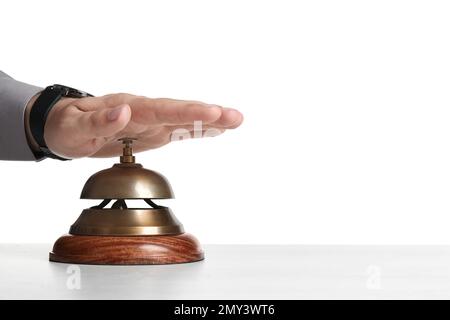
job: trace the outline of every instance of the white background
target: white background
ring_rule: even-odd
[[[326,243],[333,244],[392,243],[437,244],[450,243],[450,5],[448,1],[193,1],[14,1],[0,2],[0,69],[22,81],[42,86],[55,83],[70,85],[99,95],[114,92],[128,92],[150,96],[200,100],[238,108],[246,115],[243,127],[219,137],[181,142],[138,155],[138,160],[147,167],[163,173],[169,178],[177,197],[169,204],[188,230],[205,243]],[[52,242],[69,228],[83,209],[93,203],[78,198],[85,180],[96,171],[111,166],[117,159],[85,159],[68,162],[48,160],[39,163],[0,162],[0,242]]]

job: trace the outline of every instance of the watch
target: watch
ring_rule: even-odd
[[[58,84],[54,84],[44,89],[34,103],[31,109],[29,117],[29,125],[31,133],[33,137],[39,146],[39,151],[34,153],[37,159],[45,157],[61,160],[69,160],[56,155],[49,150],[44,138],[44,131],[45,125],[49,112],[62,97],[80,98],[87,97],[92,97],[92,95],[88,93],[72,88]]]

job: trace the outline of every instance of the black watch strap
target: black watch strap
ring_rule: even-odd
[[[44,89],[34,103],[29,116],[29,123],[31,134],[39,146],[40,150],[35,156],[38,158],[47,157],[60,160],[70,160],[58,156],[51,152],[48,148],[44,138],[44,131],[45,125],[49,112],[58,101],[63,97],[81,98],[91,96],[90,94],[66,86],[55,84]]]

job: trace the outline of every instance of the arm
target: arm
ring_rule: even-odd
[[[214,136],[237,127],[242,123],[243,117],[239,111],[197,101],[189,101],[161,98],[154,99],[142,96],[121,93],[97,97],[78,98],[63,98],[50,110],[44,130],[44,137],[48,147],[52,152],[64,158],[97,157],[109,157],[119,155],[122,147],[115,140],[124,137],[135,137],[139,139],[134,148],[137,152],[160,147],[172,141],[172,133],[176,130],[184,130],[183,138],[192,137]],[[8,89],[16,91],[20,88],[27,93],[20,95],[21,99],[15,96],[16,104],[20,106],[20,119],[16,119],[9,129],[4,129],[2,133],[11,136],[10,131],[14,129],[13,141],[4,140],[6,151],[0,151],[0,159],[23,160],[34,160],[31,149],[37,149],[37,145],[29,131],[28,122],[28,115],[41,89],[15,81],[8,77],[13,82]],[[20,149],[23,154],[20,158],[19,153],[12,150],[14,144],[21,144]],[[11,103],[6,103],[6,110],[11,109]],[[0,113],[0,124],[5,119]],[[9,93],[6,89],[3,94],[7,96]],[[3,85],[0,81],[0,86],[3,92]],[[16,138],[21,133],[21,139]],[[201,127],[197,126],[201,120]],[[0,102],[2,98],[0,93]]]
[[[36,160],[28,144],[25,128],[25,113],[26,107],[31,98],[43,89],[17,81],[0,71],[0,160]]]

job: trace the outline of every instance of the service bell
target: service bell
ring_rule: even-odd
[[[70,228],[69,235],[64,235],[56,241],[50,254],[50,261],[70,263],[101,264],[163,264],[192,262],[202,260],[204,256],[198,241],[191,235],[185,233],[182,225],[169,208],[155,204],[152,200],[174,198],[172,188],[164,176],[154,171],[146,169],[140,164],[136,163],[132,151],[132,138],[120,139],[124,145],[120,163],[114,164],[111,168],[100,171],[91,176],[85,184],[81,194],[81,199],[96,199],[102,201],[98,205],[84,210],[76,221]],[[125,200],[142,199],[148,205],[144,208],[129,208]]]

